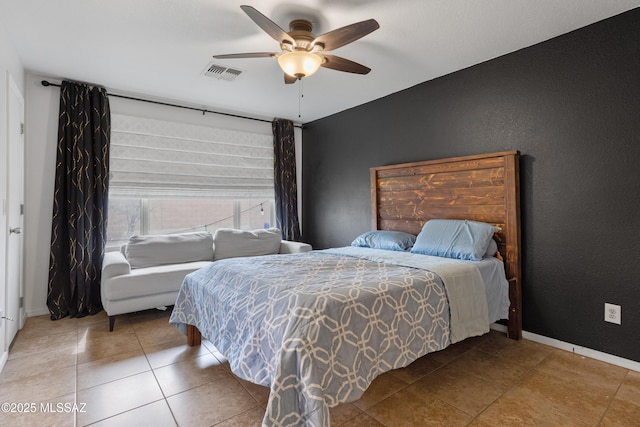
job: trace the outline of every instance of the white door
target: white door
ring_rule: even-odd
[[[23,296],[23,255],[24,181],[24,139],[23,135],[24,121],[24,99],[13,80],[9,75],[8,80],[8,103],[7,107],[8,115],[7,125],[8,129],[7,166],[8,181],[7,208],[7,222],[8,226],[6,260],[6,316],[12,319],[5,322],[6,328],[5,347],[9,347],[21,324],[22,315],[21,308]]]

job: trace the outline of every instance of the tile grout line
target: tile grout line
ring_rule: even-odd
[[[151,365],[151,361],[149,360],[148,353],[143,346],[138,333],[139,332],[138,328],[132,327],[132,331],[138,343],[148,365],[149,369],[143,372],[151,372],[162,395],[162,398],[155,401],[144,404],[135,408],[131,408],[121,413],[112,415],[112,416],[105,418],[106,419],[111,418],[142,407],[147,405],[161,401],[164,401],[171,413],[173,418],[176,425],[179,425],[175,419],[175,415],[172,410],[168,402],[166,394],[160,385],[157,377],[155,372],[155,368]],[[136,373],[120,378],[100,384],[98,384],[88,388],[98,387],[102,385],[117,381],[122,379],[132,377],[141,373]],[[210,353],[212,352],[206,347],[207,352]],[[157,368],[162,368],[169,365],[165,365]]]
[[[396,394],[404,390],[426,377],[442,369],[449,364],[454,361],[458,359],[468,352],[475,348],[477,346],[473,346],[465,351],[454,357],[450,360],[437,367],[421,377],[412,383],[408,383],[399,389],[395,391],[390,395],[372,405],[368,408],[362,412],[376,421],[385,427],[392,427],[385,424],[379,419],[372,414],[367,412],[372,408],[380,404],[394,396]],[[464,411],[444,401],[433,394],[432,398],[436,400],[447,406],[452,408],[457,411],[470,415]]]
[[[149,366],[152,374],[157,385],[161,392],[163,399],[162,399],[169,410],[176,426],[179,425],[173,410],[169,404],[167,396],[158,379],[155,370],[152,365],[147,354],[147,352],[141,342],[138,336],[138,332],[136,328],[132,328],[136,337],[141,347],[142,351]]]
[[[625,374],[615,391],[612,395],[597,424],[597,426],[601,426],[604,419],[612,404],[616,398],[617,395],[624,383],[626,379],[630,375],[630,371],[631,370],[627,369]]]
[[[512,384],[507,384],[507,388],[497,397],[485,406],[476,416],[471,419],[470,423],[483,421],[479,418],[487,413],[487,411],[496,404],[496,402],[521,385],[523,381],[533,374],[542,370],[547,371],[549,361],[557,360],[555,355],[566,353],[566,350],[551,348],[551,352],[540,352],[542,358],[538,360],[538,357],[529,357],[527,352],[528,346],[521,347],[526,351],[516,351],[515,353],[511,350],[511,346],[495,348],[500,351],[495,353],[490,351],[491,347],[486,347],[486,343],[491,343],[491,341],[482,341],[480,342],[474,342],[474,346],[460,348],[449,354],[452,358],[447,357],[440,360],[448,360],[438,367],[434,368],[429,364],[419,367],[422,369],[414,371],[412,375],[418,374],[419,377],[417,381],[442,369],[447,366],[451,367],[452,364],[472,351],[477,351],[483,354],[487,354],[505,361],[512,361],[521,365],[523,368],[520,375],[514,379]],[[156,386],[160,388],[161,393],[157,400],[140,405],[135,408],[131,408],[121,413],[112,415],[101,420],[91,421],[97,423],[102,421],[140,408],[147,405],[156,404],[161,401],[164,401],[170,412],[174,423],[178,426],[176,415],[168,402],[168,398],[160,383],[159,378],[156,374],[156,369],[164,368],[169,365],[177,363],[181,360],[169,359],[157,359],[160,360],[173,360],[167,365],[159,366],[155,368],[151,365],[151,356],[158,347],[163,347],[157,343],[162,337],[151,339],[153,337],[144,334],[150,330],[145,328],[144,318],[140,318],[142,323],[136,323],[136,328],[132,328],[138,344],[144,355],[149,369],[154,376],[156,382]],[[68,350],[63,350],[66,353],[75,347],[74,356],[68,359],[69,361],[67,371],[70,375],[73,371],[75,375],[74,382],[74,394],[73,401],[77,404],[80,397],[79,380],[81,379],[80,366],[80,359],[84,358],[83,354],[78,354],[81,350],[80,340],[88,329],[85,329],[93,326],[93,323],[89,323],[76,319],[71,319],[75,328],[75,346],[68,346]],[[602,425],[611,409],[615,407],[614,403],[617,399],[618,394],[620,394],[626,381],[635,380],[632,374],[633,370],[626,369],[619,371],[615,378],[620,378],[617,383],[618,384],[609,382],[609,387],[612,393],[599,418],[597,418],[597,413],[589,423],[597,422],[599,426]],[[36,339],[42,335],[42,337],[47,336],[46,330],[40,322],[36,322],[34,326],[26,331],[28,333],[18,337],[17,339],[27,340]],[[359,412],[348,420],[344,420],[342,425],[348,425],[350,421],[364,414],[365,416],[375,420],[384,426],[386,424],[379,420],[368,412],[375,405],[371,405],[367,410],[362,410],[356,406]],[[234,378],[258,405],[258,407],[263,408],[257,398],[262,395],[259,393],[253,394],[249,392],[249,388],[232,374],[232,372],[227,373]],[[407,388],[413,383],[407,383],[399,377],[395,377],[403,383],[398,383],[401,387],[382,400],[376,403],[376,405],[383,402],[398,393]],[[574,365],[571,361],[571,365],[567,365],[573,372],[573,368],[588,371],[592,365],[585,365],[578,362]],[[214,352],[214,347],[205,346],[202,356],[211,354],[216,359],[220,362],[220,358]],[[450,407],[458,410],[469,415],[466,411],[459,409],[454,405],[448,403],[438,397],[434,396],[438,401]],[[215,425],[229,420],[239,415],[246,414],[256,407],[255,406],[231,417],[226,420],[218,421]],[[81,425],[79,414],[75,413],[73,416],[73,425],[77,427]],[[29,357],[35,354],[40,354],[45,351],[49,351],[56,347],[46,348],[43,352],[21,354],[19,357]],[[37,347],[33,347],[30,341],[28,347],[20,346],[23,349],[32,347],[37,350]],[[74,328],[70,327],[67,333],[72,336]],[[49,343],[55,347],[56,338]],[[56,324],[52,329],[57,332],[59,330]],[[142,342],[147,342],[148,348],[142,346]],[[482,377],[480,370],[475,376]],[[425,375],[419,375],[426,370],[429,370]],[[498,362],[496,358],[496,367],[502,364]],[[83,368],[84,374],[90,371],[84,368]],[[581,358],[592,359],[586,355]],[[137,374],[133,374],[122,378],[127,378]],[[72,362],[75,369],[70,369]],[[111,380],[106,382],[108,383],[117,380]],[[408,372],[406,378],[410,378]],[[456,352],[463,350],[460,354]],[[611,415],[615,412],[611,410]],[[167,422],[170,418],[165,418]],[[90,331],[88,335],[92,336]],[[601,363],[607,364],[605,361]],[[579,421],[575,418],[574,421]]]
[[[521,381],[533,372],[536,368],[538,366],[552,354],[552,351],[543,358],[535,364],[530,367],[508,388],[489,404],[479,413],[474,417],[471,422],[478,421],[483,421],[478,418],[500,399],[520,384]],[[501,356],[497,356],[504,359],[510,360]]]

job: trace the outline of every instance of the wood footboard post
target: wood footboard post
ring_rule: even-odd
[[[187,342],[188,346],[197,346],[201,344],[201,333],[197,327],[192,325],[187,325]]]
[[[507,336],[512,339],[520,340],[522,337],[522,302],[521,287],[516,278],[512,278],[508,280],[509,284],[509,296],[510,300],[509,317],[507,327]]]

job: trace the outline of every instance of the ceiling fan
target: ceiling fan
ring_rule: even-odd
[[[244,5],[240,8],[261,28],[270,36],[280,44],[281,53],[266,52],[214,55],[213,58],[221,59],[276,57],[279,64],[285,73],[284,79],[285,83],[290,84],[298,80],[311,75],[317,71],[319,67],[357,74],[367,74],[371,69],[365,66],[338,56],[326,54],[325,52],[334,50],[359,39],[379,28],[378,21],[371,19],[359,22],[328,32],[316,37],[312,32],[312,23],[305,19],[297,19],[290,22],[290,32],[285,32],[282,28],[251,6]]]

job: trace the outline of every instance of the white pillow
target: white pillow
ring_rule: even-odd
[[[278,228],[260,229],[250,231],[224,228],[217,230],[213,238],[214,244],[214,260],[236,257],[242,257],[266,255],[279,253],[281,240],[281,232]]]
[[[175,264],[199,261],[209,261],[213,260],[213,239],[211,233],[207,232],[195,232],[188,233],[161,235],[151,235],[131,236],[126,246],[124,253],[132,268],[143,268],[158,265]]]

